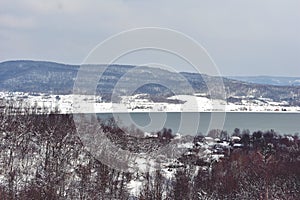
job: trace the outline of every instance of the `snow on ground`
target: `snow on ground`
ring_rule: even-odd
[[[210,155],[212,156],[212,160],[214,160],[218,162],[220,159],[224,157],[224,155],[222,154],[212,154],[214,155]]]
[[[19,92],[0,92],[0,100],[7,100],[6,105],[10,99],[20,103],[24,107],[35,108],[39,111],[46,109],[48,112],[55,111],[61,113],[107,113],[116,112],[120,113],[125,112],[213,112],[217,111],[234,112],[300,112],[300,107],[287,106],[287,102],[274,102],[270,99],[250,100],[243,99],[241,104],[228,103],[220,100],[212,100],[204,96],[190,95],[180,95],[169,97],[170,100],[180,100],[184,102],[183,104],[179,104],[162,102],[153,102],[140,95],[122,97],[120,103],[103,102],[99,96],[85,95],[59,95],[37,94],[31,94]]]
[[[189,149],[190,147],[190,149],[193,148],[194,144],[191,142],[187,142],[189,143],[180,143],[176,146],[179,148]]]
[[[131,195],[134,196],[139,196],[141,189],[143,185],[143,180],[137,179],[132,179],[127,185],[128,190]]]

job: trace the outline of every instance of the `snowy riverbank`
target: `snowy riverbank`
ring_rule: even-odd
[[[278,113],[282,112],[295,113],[300,113],[300,107],[290,106],[285,102],[276,102],[266,99],[257,99],[253,100],[245,99],[238,103],[231,103],[220,100],[212,100],[204,96],[180,95],[169,97],[168,100],[175,100],[182,103],[154,102],[144,97],[147,96],[142,94],[131,96],[122,96],[119,103],[104,102],[100,96],[84,95],[60,95],[38,94],[33,94],[18,92],[0,92],[0,109],[5,109],[9,107],[16,109],[23,110],[25,109],[30,110],[34,109],[37,113],[42,112],[73,113],[105,113],[142,112],[273,112]]]

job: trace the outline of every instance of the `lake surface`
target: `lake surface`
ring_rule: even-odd
[[[113,113],[97,114],[98,117],[102,119],[108,118],[113,116],[116,120],[120,122],[120,125],[129,127],[134,125],[146,132],[152,132],[160,130],[165,127],[172,129],[173,133],[177,133],[193,135],[200,132],[204,134],[208,133],[209,130],[214,129],[220,129],[228,131],[228,133],[232,133],[236,127],[242,131],[244,129],[248,129],[252,132],[258,130],[264,131],[273,129],[276,132],[282,134],[291,134],[300,133],[300,113],[254,113],[240,112],[218,113],[202,112],[204,113],[187,113],[171,112],[169,113]]]

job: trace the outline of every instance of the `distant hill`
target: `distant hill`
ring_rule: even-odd
[[[247,82],[251,83],[264,84],[274,85],[283,86],[300,86],[300,77],[286,77],[260,76],[230,76],[227,78],[238,80]]]
[[[65,93],[71,93],[73,85],[79,66],[61,64],[52,62],[34,61],[9,61],[0,63],[0,90],[10,91],[33,92]]]
[[[209,93],[204,80],[214,83],[217,78],[208,75],[183,72],[178,74],[165,70],[157,68],[143,67],[135,68],[135,66],[125,65],[111,65],[106,70],[100,80],[97,89],[97,93],[105,97],[108,101],[113,91],[117,91],[119,95],[129,95],[133,93],[129,88],[133,88],[142,83],[149,83],[136,89],[135,93],[147,93],[152,96],[163,98],[169,96],[174,93],[177,94],[191,94],[195,92],[204,93]],[[41,61],[8,61],[0,63],[0,91],[15,91],[43,93],[66,94],[71,94],[73,90],[73,86],[80,65],[70,65]],[[224,76],[223,80],[228,98],[248,97],[251,98],[269,98],[275,101],[287,101],[292,105],[300,105],[300,85],[284,85],[286,86],[257,83],[250,83],[245,80],[235,80]],[[175,91],[172,91],[166,87],[164,87],[170,85],[175,86]],[[194,91],[187,89],[186,85],[187,81]],[[154,79],[162,84],[153,84]],[[115,89],[116,84],[119,84],[117,89]],[[105,67],[103,64],[97,67]]]

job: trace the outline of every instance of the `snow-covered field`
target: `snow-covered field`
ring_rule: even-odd
[[[220,100],[213,100],[204,96],[182,95],[173,96],[168,98],[170,100],[179,100],[184,102],[180,104],[161,102],[153,102],[146,98],[143,98],[143,95],[125,96],[122,97],[120,103],[103,102],[100,96],[74,95],[59,95],[37,94],[31,94],[19,92],[0,92],[0,108],[11,106],[13,103],[13,107],[22,109],[27,108],[34,109],[38,112],[43,112],[74,113],[105,113],[120,112],[118,113],[127,112],[300,112],[300,107],[289,106],[287,102],[274,102],[269,99],[250,100],[245,98],[239,103],[230,103]]]

